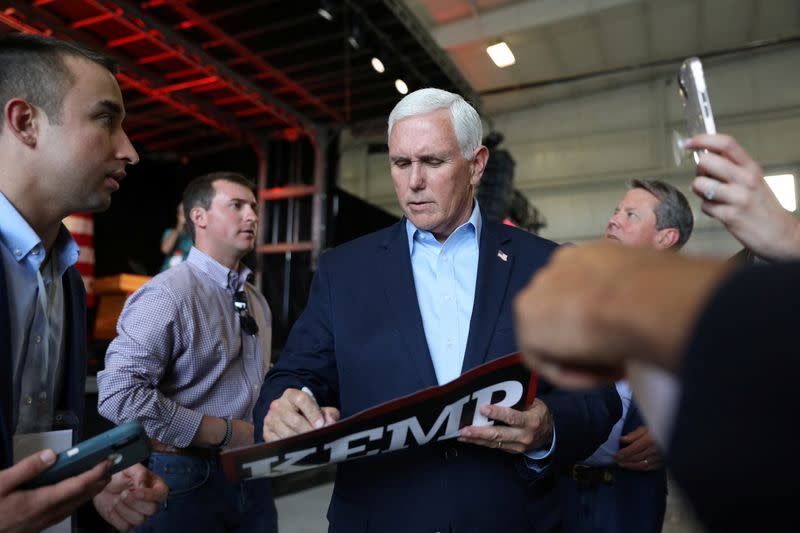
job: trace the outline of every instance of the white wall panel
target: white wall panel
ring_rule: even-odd
[[[559,242],[579,242],[601,235],[609,215],[626,190],[626,183],[632,178],[651,177],[664,179],[679,187],[689,196],[696,218],[696,231],[686,248],[688,252],[726,256],[735,253],[740,247],[721,225],[700,212],[699,203],[688,190],[695,168],[686,161],[680,168],[674,164],[669,143],[673,129],[683,129],[683,112],[672,75],[658,79],[501,114],[493,117],[494,127],[505,135],[504,148],[510,151],[516,161],[515,184],[547,218],[548,225],[541,234]],[[742,55],[736,58],[706,62],[705,70],[719,130],[733,135],[760,161],[767,171],[798,172],[800,157],[800,68],[800,50],[788,48],[774,52]],[[347,139],[343,144],[341,176],[343,186],[379,206],[398,214],[386,154],[366,154],[367,140]],[[687,8],[679,2],[661,15],[675,16]]]

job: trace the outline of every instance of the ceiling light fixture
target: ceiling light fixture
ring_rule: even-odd
[[[498,67],[503,68],[515,64],[515,58],[509,46],[503,41],[487,47],[486,51],[493,61]]]
[[[407,85],[403,80],[399,78],[395,80],[395,87],[398,92],[403,95],[407,94],[409,90],[409,89]]]
[[[334,17],[334,8],[332,2],[328,0],[329,1],[321,0],[321,7],[316,11],[320,16],[328,21],[332,21]]]
[[[361,47],[362,41],[361,31],[359,26],[355,22],[352,26],[350,33],[348,37],[348,42],[352,48],[357,50]]]
[[[373,69],[377,72],[381,74],[385,72],[386,68],[384,64],[379,57],[375,56],[371,58],[371,65]]]

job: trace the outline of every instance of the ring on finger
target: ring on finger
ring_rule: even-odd
[[[500,449],[501,449],[503,445],[501,440],[497,440],[497,448]]]
[[[704,193],[705,199],[709,201],[713,201],[717,194],[720,186],[720,182],[714,181]]]

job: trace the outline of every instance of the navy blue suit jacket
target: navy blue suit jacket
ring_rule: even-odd
[[[661,533],[666,506],[667,484],[665,468],[644,472],[620,468],[615,465],[610,465],[614,472],[614,485],[595,485],[576,482],[565,472],[560,474],[558,480],[562,520],[560,529],[564,533],[582,533],[588,531],[608,533]],[[624,436],[645,424],[636,405],[632,401],[620,433]]]
[[[81,277],[75,268],[71,267],[65,273],[63,277],[65,319],[64,334],[65,360],[63,368],[65,381],[55,409],[72,411],[82,422],[84,415],[85,399],[84,395],[87,368],[86,327],[86,294]],[[0,260],[0,468],[6,468],[13,463],[12,432],[13,387],[12,376],[10,316],[6,277],[3,262]]]
[[[306,309],[292,329],[282,356],[267,376],[253,413],[257,440],[271,402],[289,388],[311,387],[320,404],[340,407],[342,417],[437,384],[423,328],[414,283],[404,218],[397,224],[344,245],[321,256]],[[399,532],[415,531],[526,532],[549,529],[550,502],[546,504],[543,495],[552,491],[522,466],[521,456],[451,441],[393,454],[339,464],[329,515],[331,531],[353,532],[362,531]],[[556,244],[511,227],[485,222],[481,231],[476,293],[462,371],[517,350],[512,315],[512,298],[547,261]],[[558,441],[553,461],[573,461],[585,456],[603,442],[622,408],[614,388],[590,394],[564,393],[541,383],[538,391],[553,415]],[[506,261],[497,256],[500,249],[506,254]]]
[[[619,502],[618,509],[622,509],[624,516],[620,517],[620,522],[626,531],[641,533],[651,532],[658,533],[662,530],[666,506],[667,488],[667,477],[665,467],[660,469],[644,472],[618,469],[615,484],[615,488]],[[626,435],[645,424],[636,405],[632,401],[622,429],[622,435]]]

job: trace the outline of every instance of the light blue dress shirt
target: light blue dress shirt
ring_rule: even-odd
[[[416,228],[410,221],[406,221],[412,267],[418,302],[426,338],[437,379],[440,385],[450,382],[461,375],[474,300],[478,265],[480,229],[483,222],[476,201],[472,213],[468,221],[454,230],[444,243],[440,243],[431,232]]]
[[[13,385],[13,411],[15,433],[25,433],[51,430],[55,399],[58,393],[62,371],[64,301],[62,279],[65,271],[77,261],[80,249],[62,225],[47,262],[43,267],[47,254],[39,236],[4,195],[0,192],[0,256],[5,270],[10,316],[10,331],[15,332],[11,339],[11,354]]]
[[[444,243],[440,243],[431,232],[419,229],[406,218],[406,227],[416,292],[425,335],[438,383],[442,385],[458,378],[461,374],[468,337],[476,287],[482,219],[476,199],[471,215],[467,222],[456,228]],[[524,455],[537,462],[527,462],[530,467],[539,472],[543,467],[539,462],[549,457],[555,446],[555,432],[550,450],[531,450]]]

